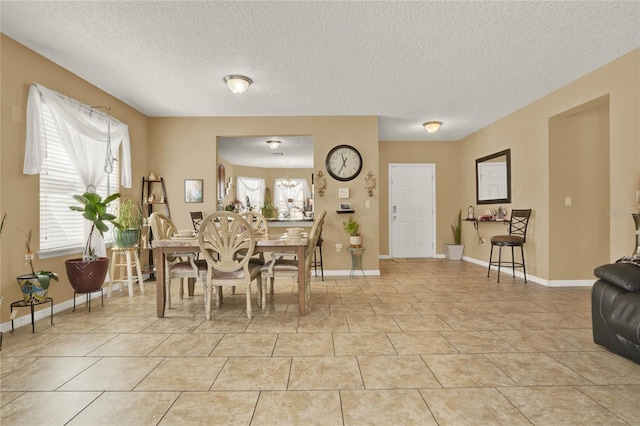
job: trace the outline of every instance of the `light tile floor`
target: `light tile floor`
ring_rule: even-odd
[[[155,282],[145,282],[145,295],[116,292],[103,308],[94,302],[91,314],[82,309],[55,314],[53,327],[45,319],[37,322],[35,335],[27,325],[4,335],[4,347],[0,355],[0,423],[4,425],[243,425],[501,425],[558,425],[615,424],[640,425],[640,366],[592,343],[590,315],[590,288],[548,288],[505,276],[499,285],[482,267],[465,262],[442,260],[381,260],[381,277],[314,279],[309,315],[298,316],[296,287],[290,278],[276,280],[276,293],[263,311],[254,305],[254,319],[246,319],[244,292],[226,296],[224,305],[214,310],[211,321],[204,320],[201,285],[196,285],[196,296],[180,300],[177,292],[165,319],[155,317]]]

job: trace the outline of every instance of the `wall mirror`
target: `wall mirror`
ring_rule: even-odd
[[[511,177],[510,148],[478,159],[476,161],[476,188],[477,204],[486,204],[511,203]]]

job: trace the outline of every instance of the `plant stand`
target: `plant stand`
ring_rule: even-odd
[[[44,300],[40,301],[32,299],[29,301],[21,300],[11,303],[10,308],[11,313],[13,313],[14,308],[30,307],[31,315],[32,333],[35,333],[34,312],[34,306],[46,303],[51,303],[51,311],[50,315],[51,325],[53,325],[53,299],[50,297],[46,297]],[[13,314],[11,317],[11,333],[15,332],[14,331],[14,325]]]
[[[364,278],[365,275],[362,264],[362,256],[365,249],[364,247],[354,248],[350,247],[346,249],[351,252],[352,261],[352,265],[350,275],[350,277],[354,277],[354,274],[357,269],[361,270]]]
[[[86,299],[85,306],[88,307],[88,312],[92,311],[91,310],[91,296],[90,298],[91,293],[94,293],[100,291],[101,293],[101,297],[102,307],[104,307],[104,295],[103,288],[98,288],[100,289],[93,290],[88,292],[82,293],[74,291],[74,302],[73,311],[75,312],[76,305],[75,300],[76,302],[76,295],[79,294],[86,294]]]

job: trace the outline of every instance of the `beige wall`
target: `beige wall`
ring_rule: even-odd
[[[125,192],[140,197],[142,170],[147,170],[147,118],[125,104],[2,34],[0,41],[1,69],[1,95],[0,192],[0,212],[7,212],[7,220],[0,244],[0,292],[4,297],[0,322],[9,321],[9,303],[22,298],[15,276],[29,272],[24,262],[24,239],[19,230],[39,229],[39,176],[22,174],[24,158],[26,104],[29,86],[33,81],[90,105],[111,105],[111,115],[130,125],[133,179],[134,188]],[[44,260],[36,259],[35,266],[40,269],[56,271],[60,277],[60,282],[52,282],[49,293],[57,304],[73,298],[73,291],[66,277],[64,262],[65,258],[59,257]],[[39,249],[38,237],[31,241],[35,250]],[[69,205],[74,203],[70,198]]]
[[[551,118],[567,113],[584,104],[609,96],[609,124],[601,123],[606,111],[593,111],[600,124],[590,128],[600,133],[608,125],[608,154],[599,160],[608,163],[608,168],[597,168],[591,171],[604,181],[609,181],[607,210],[621,213],[607,216],[602,222],[604,211],[590,212],[569,208],[572,213],[553,218],[553,240],[564,239],[586,245],[590,250],[589,259],[600,259],[599,245],[609,246],[607,260],[612,261],[633,251],[635,238],[633,221],[628,214],[636,209],[635,194],[640,182],[640,50],[636,50],[533,103],[460,141],[461,185],[459,189],[459,205],[475,204],[474,160],[478,158],[511,147],[512,175],[512,203],[506,208],[533,208],[533,216],[526,246],[527,273],[545,280],[587,279],[585,271],[598,265],[581,266],[582,259],[566,259],[561,268],[550,270],[551,212],[560,210],[565,212],[564,195],[551,197],[550,177],[558,174],[557,170],[550,170],[550,157],[558,148],[550,148],[550,123]],[[583,173],[580,163],[584,150],[575,149],[574,161],[562,162],[563,174],[568,177]],[[465,241],[465,256],[487,262],[490,246],[481,246]],[[571,223],[577,218],[587,214],[601,216],[593,221],[595,228],[590,226],[580,230],[584,235],[578,237]],[[589,194],[592,188],[589,183],[576,180],[571,190],[576,194]],[[500,231],[498,224],[481,224],[485,238]],[[600,206],[586,208],[599,210]]]
[[[182,202],[183,180],[187,178],[204,178],[204,202],[201,206],[203,211],[212,213],[216,208],[215,196],[217,137],[255,136],[268,135],[311,135],[314,139],[314,172],[322,171],[326,175],[327,185],[325,196],[321,197],[316,194],[315,201],[316,212],[323,210],[328,212],[323,230],[325,270],[349,270],[351,266],[349,254],[344,250],[338,254],[334,247],[338,243],[348,246],[348,236],[342,228],[342,223],[349,215],[338,215],[338,187],[350,188],[350,201],[356,211],[353,216],[361,225],[361,231],[366,249],[363,259],[364,270],[379,270],[378,254],[379,250],[378,228],[380,196],[373,196],[371,208],[365,209],[365,200],[369,198],[365,190],[364,178],[370,169],[378,177],[378,127],[377,116],[354,116],[350,117],[243,117],[221,118],[150,118],[150,168],[165,178],[171,207],[172,218],[179,228],[190,226],[189,211],[195,205]],[[339,144],[350,144],[359,150],[363,158],[363,170],[355,180],[348,182],[338,182],[329,177],[324,167],[325,158],[330,149]],[[240,167],[233,166],[234,175],[239,174]]]
[[[605,96],[569,112],[550,118],[549,123],[550,180],[549,191],[549,276],[557,280],[590,279],[593,275],[593,266],[608,263],[610,253],[609,234],[610,234],[608,209],[610,196],[609,167],[609,97]],[[565,198],[571,197],[571,206],[566,206]]]

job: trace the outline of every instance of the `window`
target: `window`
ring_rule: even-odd
[[[236,195],[238,200],[245,205],[246,210],[250,210],[260,212],[264,204],[265,191],[266,187],[264,178],[245,177],[239,176],[237,179]]]
[[[71,162],[62,142],[61,136],[56,127],[50,107],[43,102],[42,107],[42,119],[39,123],[41,134],[44,140],[42,166],[40,174],[40,246],[39,257],[43,258],[67,254],[76,253],[83,250],[86,242],[84,235],[85,222],[80,213],[69,210],[69,206],[74,204],[73,195],[85,193],[85,188],[74,167],[70,167]],[[117,192],[119,185],[119,164],[117,160],[109,177],[110,193]],[[97,193],[104,197],[108,196],[106,178],[97,189]],[[112,239],[111,232],[104,233],[105,243],[110,243]]]
[[[277,207],[280,213],[284,213],[289,216],[295,211],[302,212],[305,208],[311,195],[308,184],[307,179],[286,178],[288,179],[275,179],[274,190],[274,206]]]

